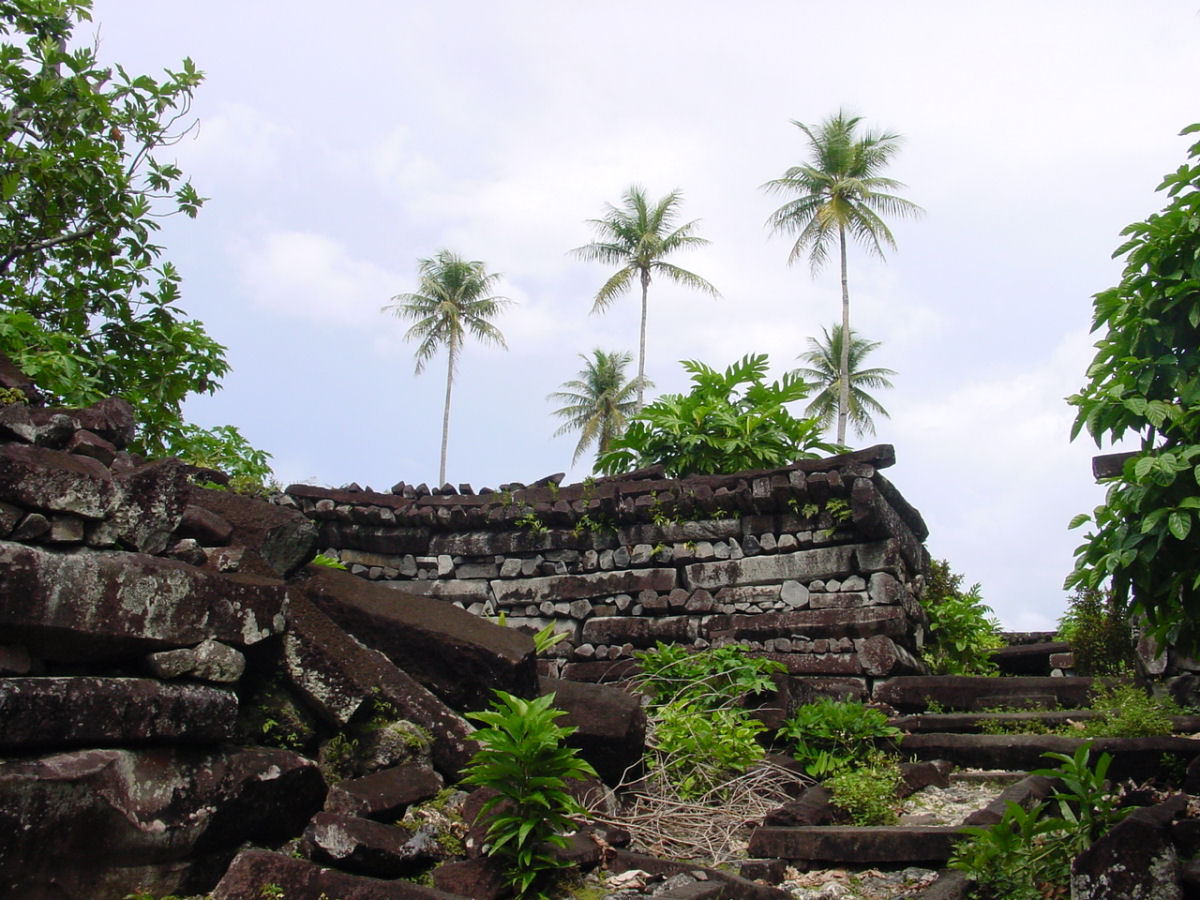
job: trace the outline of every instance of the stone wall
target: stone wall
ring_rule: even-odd
[[[927,621],[918,601],[928,563],[925,522],[879,471],[895,462],[893,447],[883,445],[839,456],[805,461],[774,470],[668,480],[658,468],[566,486],[557,475],[532,485],[504,485],[500,490],[396,485],[388,494],[352,486],[338,490],[299,485],[288,487],[287,499],[318,525],[318,546],[362,577],[396,589],[398,601],[406,594],[437,598],[488,618],[503,616],[507,624],[536,630],[551,624],[566,637],[542,657],[543,673],[584,681],[615,677],[631,667],[633,652],[661,641],[702,647],[737,641],[783,662],[793,675],[825,676],[852,693],[866,693],[869,678],[924,671],[917,657]]]

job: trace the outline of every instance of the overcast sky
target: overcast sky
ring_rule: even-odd
[[[839,316],[838,271],[786,266],[790,243],[764,226],[779,201],[759,187],[805,159],[807,142],[791,120],[815,123],[842,107],[906,138],[890,170],[927,216],[893,224],[899,250],[882,263],[852,248],[849,264],[853,327],[883,345],[870,362],[899,371],[880,399],[893,416],[855,446],[893,442],[899,463],[886,473],[930,524],[929,550],[982,589],[1008,629],[1051,629],[1066,605],[1062,584],[1079,537],[1066,523],[1103,499],[1089,475],[1093,444],[1068,440],[1072,413],[1063,398],[1081,387],[1091,355],[1091,296],[1119,279],[1119,231],[1163,206],[1153,188],[1185,158],[1180,129],[1199,118],[1199,2],[749,2],[451,2],[260,0],[95,0],[94,20],[76,35],[99,34],[102,59],[153,74],[190,56],[207,75],[193,106],[198,129],[173,152],[208,202],[196,221],[169,221],[163,240],[184,278],[182,306],[226,346],[233,371],[219,394],[189,403],[188,416],[202,425],[234,424],[273,457],[281,481],[373,486],[436,481],[444,381],[441,357],[418,378],[402,323],[379,312],[392,295],[415,289],[417,260],[447,247],[503,275],[501,293],[517,302],[497,322],[510,348],[465,347],[452,409],[448,480],[492,487],[562,471],[579,481],[589,467],[569,468],[575,439],[558,437],[546,395],[580,370],[579,352],[636,348],[638,302],[632,294],[601,317],[589,315],[592,296],[611,271],[567,253],[592,238],[586,223],[636,182],[655,197],[680,188],[684,214],[712,244],[676,260],[720,288],[720,301],[665,282],[651,284],[647,371],[662,392],[685,389],[682,358],[724,367],[749,352],[769,352],[774,374],[793,368],[808,339]]]

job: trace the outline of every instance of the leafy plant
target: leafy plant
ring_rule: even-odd
[[[681,798],[686,800],[708,793],[722,784],[732,775],[743,772],[763,757],[764,751],[756,738],[767,729],[762,723],[746,714],[745,710],[729,706],[706,709],[681,701],[676,701],[657,708],[652,714],[651,767],[666,777]]]
[[[567,632],[556,632],[554,623],[551,623],[540,630],[532,636],[535,648],[535,652],[539,654],[546,651],[568,637]]]
[[[1079,675],[1104,676],[1122,675],[1132,672],[1135,664],[1136,650],[1132,636],[1127,605],[1118,601],[1110,591],[1078,587],[1069,600],[1069,606],[1059,623],[1058,638],[1070,643],[1076,670]]]
[[[901,737],[900,729],[890,725],[884,713],[856,701],[840,701],[824,698],[816,702],[800,706],[778,731],[778,737],[793,742],[792,754],[813,777],[822,778],[847,771],[868,761],[879,742]]]
[[[808,395],[809,387],[796,373],[787,373],[778,382],[765,383],[768,362],[766,354],[746,356],[721,373],[698,361],[683,361],[683,368],[691,373],[692,389],[688,394],[665,394],[646,406],[631,421],[623,436],[613,441],[610,450],[599,457],[596,470],[610,475],[660,463],[670,477],[780,467],[797,459],[815,456],[814,449],[833,453],[836,448],[820,440],[820,423],[814,418],[797,418],[786,407]]]
[[[1099,446],[1131,435],[1140,438],[1140,450],[1125,461],[1120,473],[1111,479],[1104,504],[1072,520],[1070,527],[1093,526],[1076,552],[1075,569],[1067,578],[1067,586],[1101,591],[1110,586],[1115,602],[1145,615],[1160,646],[1178,645],[1187,653],[1200,647],[1200,529],[1196,526],[1200,510],[1200,356],[1194,351],[1200,344],[1200,145],[1199,141],[1188,149],[1188,160],[1157,186],[1169,198],[1163,210],[1121,232],[1127,239],[1113,255],[1127,257],[1120,284],[1094,296],[1092,331],[1104,331],[1082,390],[1067,400],[1077,410],[1071,438],[1086,430]],[[1199,123],[1184,128],[1182,134],[1200,133]]]
[[[850,505],[845,499],[839,498],[831,498],[826,502],[825,507],[836,523],[843,524],[850,521],[852,517],[852,511]]]
[[[335,557],[319,553],[311,560],[312,564],[340,570],[346,571],[347,567],[339,560]]]
[[[934,560],[931,565],[922,601],[929,618],[929,635],[923,651],[923,657],[935,673],[960,675],[977,674],[995,674],[996,668],[989,658],[989,652],[1004,645],[999,633],[999,622],[991,615],[992,609],[982,602],[979,583],[964,592],[961,587],[963,575],[952,573],[948,562]]]
[[[1046,758],[1058,761],[1060,765],[1032,773],[1056,779],[1060,786],[1050,798],[1029,810],[1010,802],[1001,821],[990,827],[966,827],[961,830],[971,838],[957,846],[948,866],[963,871],[983,889],[983,897],[999,900],[1041,900],[1046,897],[1065,897],[1072,859],[1134,809],[1121,807],[1105,780],[1112,757],[1103,752],[1093,768],[1089,763],[1091,741],[1083,742],[1073,754],[1045,753]]]
[[[775,691],[772,674],[785,670],[781,663],[764,658],[750,656],[745,645],[731,645],[695,652],[683,647],[659,642],[654,649],[635,653],[642,671],[638,686],[649,696],[649,767],[663,777],[683,800],[707,793],[763,757],[763,750],[757,739],[766,727],[751,717],[742,705],[745,696]]]
[[[541,518],[533,508],[527,508],[523,514],[515,520],[515,524],[520,528],[524,529],[536,534],[544,533],[548,530]]]
[[[223,471],[230,479],[229,488],[235,492],[249,494],[264,494],[271,484],[272,472],[269,462],[271,454],[253,447],[235,426],[222,426],[206,429],[183,423],[171,437],[167,451],[193,465]]]
[[[893,825],[898,821],[897,806],[897,793],[902,781],[899,765],[895,759],[882,753],[873,753],[863,765],[843,771],[824,782],[831,792],[833,805],[847,813],[855,826],[876,826]]]
[[[565,713],[553,708],[553,693],[529,701],[498,690],[490,710],[467,712],[466,716],[483,724],[472,736],[482,747],[472,758],[462,782],[490,788],[498,793],[484,804],[479,815],[488,822],[488,854],[502,860],[507,870],[507,881],[519,898],[544,897],[542,889],[551,874],[564,866],[546,849],[546,845],[567,846],[562,832],[575,825],[571,817],[585,812],[565,788],[567,780],[595,776],[593,768],[562,742],[576,729],[558,725],[555,721]]]
[[[1172,715],[1180,714],[1182,710],[1169,698],[1158,700],[1134,684],[1118,684],[1109,686],[1101,685],[1094,688],[1090,700],[1092,707],[1102,715],[1085,723],[1083,733],[1092,736],[1125,737],[1144,737],[1171,734],[1173,730]]]

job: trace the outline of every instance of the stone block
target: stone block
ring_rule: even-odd
[[[415,595],[452,603],[461,603],[465,605],[478,602],[489,605],[495,603],[489,581],[477,580],[468,581],[452,579],[443,581],[433,580],[412,580],[388,582],[385,586],[405,595]],[[397,602],[404,602],[398,595]]]
[[[69,513],[87,519],[105,519],[110,515],[118,499],[110,471],[97,460],[56,450],[17,444],[0,445],[0,500],[28,510],[46,513]]]
[[[232,647],[217,641],[209,639],[192,648],[183,648],[150,654],[146,658],[147,667],[156,677],[168,680],[184,677],[225,684],[237,682],[244,672],[246,661],[244,655]]]
[[[408,828],[376,822],[364,818],[321,812],[314,816],[305,829],[302,845],[310,859],[320,863],[333,865],[344,871],[379,878],[397,878],[414,875],[427,868],[440,857],[434,834],[428,831],[415,832]]]
[[[242,648],[282,631],[286,625],[287,591],[283,583],[239,575],[219,575],[173,560],[115,551],[71,553],[0,542],[0,593],[6,600],[0,607],[0,627],[43,659],[70,661],[110,659],[169,648],[193,646],[210,637]]]
[[[232,738],[239,705],[233,692],[195,684],[168,684],[147,678],[113,678],[79,676],[70,677],[0,678],[0,749],[23,752],[88,746],[95,747],[157,742],[178,743],[215,743]]]
[[[759,827],[753,832],[748,849],[750,855],[758,857],[780,857],[814,866],[887,864],[906,865],[922,864],[940,866],[948,860],[957,841],[963,838],[956,827],[881,826],[865,828],[849,826],[796,826],[792,827]]]
[[[443,781],[435,771],[427,766],[409,764],[384,769],[366,776],[341,781],[329,791],[325,804],[325,812],[382,820],[393,820],[401,817],[408,806],[432,798],[441,789]]]
[[[316,554],[318,530],[304,515],[296,511],[258,499],[230,492],[215,491],[191,486],[188,499],[191,504],[209,510],[233,525],[231,543],[243,546],[255,552],[273,572],[282,577],[288,577],[295,573]]]
[[[823,637],[836,636],[869,637],[875,634],[884,634],[894,638],[903,638],[908,632],[907,620],[901,609],[894,607],[865,607],[856,609],[809,609],[753,615],[713,616],[706,620],[702,635],[713,641],[719,637],[737,641],[746,640],[759,640],[783,634]]]
[[[684,571],[684,586],[694,589],[702,587],[713,592],[727,586],[779,583],[790,580],[808,582],[816,578],[840,577],[853,571],[855,548],[852,544],[767,556],[747,557],[741,560],[690,564]]]
[[[286,898],[317,898],[321,895],[338,900],[462,900],[462,896],[400,880],[383,880],[342,872],[282,853],[252,848],[240,852],[213,891],[211,900],[258,900],[263,885],[278,885]]]
[[[647,618],[620,616],[588,619],[583,625],[580,640],[596,644],[622,644],[629,643],[638,648],[652,647],[659,640],[668,643],[690,643],[698,637],[699,618],[687,615]]]
[[[676,587],[676,571],[670,568],[649,568],[645,569],[564,575],[525,579],[521,581],[499,580],[490,583],[498,604],[538,603],[546,599],[556,601],[598,598],[623,593],[635,594],[643,590],[652,590],[664,594]]]
[[[824,592],[811,594],[809,605],[811,609],[844,609],[865,607],[871,604],[869,595],[865,592],[852,592],[840,590],[836,592]]]
[[[532,640],[525,634],[490,623],[442,601],[411,595],[405,595],[388,586],[370,583],[336,570],[310,565],[308,578],[300,587],[304,594],[338,625],[366,645],[383,653],[398,667],[434,692],[455,710],[485,709],[490,703],[495,689],[530,697],[536,686],[536,663]]]
[[[554,693],[554,706],[566,713],[557,724],[578,729],[568,740],[593,767],[606,783],[615,785],[638,774],[645,750],[646,718],[639,697],[614,687],[543,678],[538,681],[541,694]]]

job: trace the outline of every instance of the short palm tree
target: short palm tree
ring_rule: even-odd
[[[641,287],[641,317],[638,364],[636,410],[643,407],[645,381],[645,359],[648,288],[655,274],[717,297],[720,293],[706,279],[666,261],[665,257],[681,249],[709,244],[707,240],[694,233],[696,221],[675,226],[682,194],[676,189],[656,202],[650,202],[643,187],[634,185],[626,190],[620,208],[608,204],[605,216],[588,221],[599,239],[571,251],[582,259],[616,265],[620,267],[603,285],[593,300],[592,314],[603,311],[632,286],[636,278]]]
[[[869,131],[857,134],[861,118],[841,111],[814,127],[792,121],[808,137],[812,160],[787,170],[783,177],[762,185],[767,191],[792,197],[768,218],[774,232],[798,233],[788,259],[790,265],[807,253],[814,276],[828,259],[830,246],[836,242],[840,256],[842,299],[842,330],[850,332],[846,242],[848,235],[863,244],[869,252],[883,258],[883,246],[895,249],[895,239],[883,219],[883,215],[918,216],[922,208],[892,192],[905,185],[880,174],[900,147],[901,137],[896,133]],[[841,347],[837,442],[845,444],[846,417],[850,409],[849,342]]]
[[[573,465],[589,446],[596,443],[598,455],[607,451],[612,441],[623,433],[629,416],[634,415],[638,388],[652,386],[640,378],[626,380],[625,371],[633,356],[627,351],[606,352],[598,348],[593,350],[590,358],[584,354],[579,354],[586,364],[576,378],[563,383],[561,391],[551,393],[547,399],[565,405],[552,413],[565,421],[554,436],[577,431],[581,433],[572,458]]]
[[[503,335],[491,320],[512,301],[491,294],[501,276],[486,271],[482,262],[466,260],[449,250],[441,250],[434,257],[418,260],[419,283],[416,292],[395,295],[384,309],[413,323],[405,334],[405,340],[419,339],[415,354],[417,375],[422,372],[427,361],[444,345],[447,351],[447,372],[438,485],[445,483],[451,397],[454,375],[465,338],[469,334],[480,340],[507,348]]]
[[[828,428],[836,418],[841,418],[841,365],[844,332],[840,324],[834,324],[832,331],[823,327],[823,339],[807,338],[810,349],[798,357],[809,365],[796,371],[821,389],[806,408],[807,414],[818,417],[823,427]],[[848,351],[849,365],[849,403],[845,417],[859,436],[875,433],[873,415],[889,417],[888,411],[867,390],[889,389],[893,387],[888,377],[898,373],[888,368],[861,368],[865,357],[880,346],[880,342],[867,340],[851,329]]]

